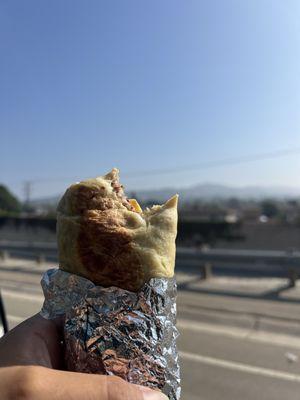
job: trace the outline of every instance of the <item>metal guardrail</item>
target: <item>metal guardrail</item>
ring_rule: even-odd
[[[246,250],[224,249],[210,249],[204,250],[192,248],[186,248],[178,246],[177,249],[177,259],[192,260],[198,263],[203,277],[207,278],[212,275],[214,264],[222,262],[236,264],[252,264],[257,268],[258,263],[267,264],[275,264],[281,266],[286,272],[292,286],[295,285],[300,269],[300,251],[289,250],[285,251],[261,250]],[[34,258],[38,263],[42,260],[57,261],[57,246],[55,242],[50,243],[48,242],[0,241],[0,255],[4,257],[10,254],[20,257],[25,257]]]
[[[300,263],[300,251],[295,251],[291,250],[287,251],[259,250],[245,250],[223,249],[211,249],[203,250],[192,248],[187,248],[177,247],[177,254],[180,256],[185,256],[191,258],[204,260],[211,261],[237,261],[250,262],[259,260],[265,262],[279,262],[279,263],[293,260]]]
[[[10,248],[13,249],[17,248],[20,249],[26,249],[31,248],[43,250],[56,250],[57,246],[56,242],[43,242],[23,241],[18,241],[0,240],[0,248],[9,250]]]
[[[292,251],[294,250],[282,251],[257,250],[211,249],[203,250],[199,249],[183,248],[179,247],[177,250],[177,259],[183,258],[193,260],[199,262],[199,266],[204,279],[212,275],[213,264],[219,262],[227,262],[236,264],[241,263],[253,263],[257,266],[258,263],[265,264],[275,264],[279,265],[286,270],[289,281],[291,286],[295,286],[300,270],[300,251]]]
[[[6,241],[2,240],[0,243],[0,258],[4,259],[10,256],[21,258],[33,259],[40,263],[47,260],[47,261],[56,262],[58,258],[57,255],[57,246],[55,242],[44,242]]]

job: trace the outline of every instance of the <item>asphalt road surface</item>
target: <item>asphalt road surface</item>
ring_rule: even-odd
[[[260,279],[217,277],[204,282],[196,275],[189,275],[181,273],[178,277],[179,288],[178,303],[178,327],[181,334],[178,344],[180,352],[182,373],[182,400],[253,400],[286,400],[300,399],[300,287],[289,288],[283,279]],[[0,263],[0,283],[10,327],[14,327],[24,319],[40,310],[43,299],[39,284],[42,272],[53,265],[47,264],[39,265],[29,261],[11,259]]]

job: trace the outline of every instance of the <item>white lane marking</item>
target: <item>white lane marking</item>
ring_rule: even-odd
[[[247,340],[255,342],[265,343],[277,346],[282,346],[296,349],[300,349],[300,338],[290,335],[273,333],[265,331],[256,331],[252,329],[248,329],[235,327],[223,326],[218,326],[214,324],[205,323],[201,323],[189,320],[179,319],[177,322],[177,328],[180,330],[188,330],[194,332],[199,332],[212,334]]]
[[[200,332],[247,340],[250,341],[269,344],[277,346],[282,346],[295,349],[300,349],[300,338],[292,335],[281,334],[262,331],[256,331],[252,329],[248,329],[228,326],[219,326],[215,324],[212,324],[183,319],[178,319],[177,326],[179,330],[188,330],[194,332]],[[44,299],[43,296],[36,294],[31,294],[4,289],[2,291],[4,299],[16,299],[36,302],[42,304]],[[16,316],[10,316],[13,318],[20,318]]]
[[[281,371],[273,370],[260,367],[257,367],[246,364],[219,359],[181,351],[179,353],[182,358],[188,360],[208,365],[210,365],[248,373],[279,379],[296,382],[300,382],[300,375],[293,374]]]
[[[287,335],[275,334],[267,332],[254,332],[249,334],[249,331],[240,328],[224,327],[218,327],[212,324],[196,323],[191,321],[181,320],[177,320],[177,328],[182,329],[190,330],[196,332],[202,332],[219,335],[228,336],[236,338],[240,338],[258,342],[267,343],[273,345],[288,347],[295,349],[300,349],[300,340],[296,337],[291,336]],[[7,318],[11,321],[17,323],[24,321],[27,318],[13,315],[7,315]]]
[[[182,358],[192,361],[201,363],[203,364],[216,366],[233,370],[237,370],[243,372],[260,375],[273,378],[286,380],[296,382],[300,382],[300,375],[293,374],[281,371],[268,369],[260,367],[251,366],[251,365],[234,362],[201,355],[189,353],[189,352],[180,351],[179,353]],[[7,317],[9,322],[19,324],[27,318],[18,317],[18,316],[8,315]]]
[[[44,300],[44,297],[40,295],[36,294],[31,294],[19,292],[12,291],[10,290],[5,289],[1,290],[3,297],[19,299],[32,301],[41,302]]]

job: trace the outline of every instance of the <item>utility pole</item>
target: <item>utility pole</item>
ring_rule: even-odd
[[[30,206],[29,205],[31,198],[33,182],[31,181],[25,181],[24,183],[23,190],[24,188],[25,205],[28,206]]]

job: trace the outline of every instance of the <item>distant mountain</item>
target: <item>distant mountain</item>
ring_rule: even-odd
[[[280,186],[269,186],[271,187],[253,186],[237,187],[218,184],[205,183],[185,188],[163,188],[155,190],[137,190],[135,191],[127,190],[128,197],[136,196],[142,202],[148,201],[161,202],[165,201],[176,193],[180,194],[181,201],[187,201],[200,199],[202,200],[221,199],[236,198],[245,200],[247,199],[260,200],[264,198],[269,198],[280,199],[300,197],[300,188],[295,188]],[[60,196],[54,196],[52,197],[32,200],[31,204],[36,207],[55,206],[58,202]]]
[[[199,184],[191,187],[179,189],[173,188],[169,188],[154,190],[136,191],[137,196],[141,201],[145,201],[151,199],[159,201],[164,201],[177,192],[180,196],[182,201],[202,199],[203,200],[236,198],[259,200],[265,198],[274,198],[279,199],[300,197],[300,188],[293,188],[280,186],[276,187],[267,187],[253,186],[237,187],[215,184],[206,183],[204,184]]]

